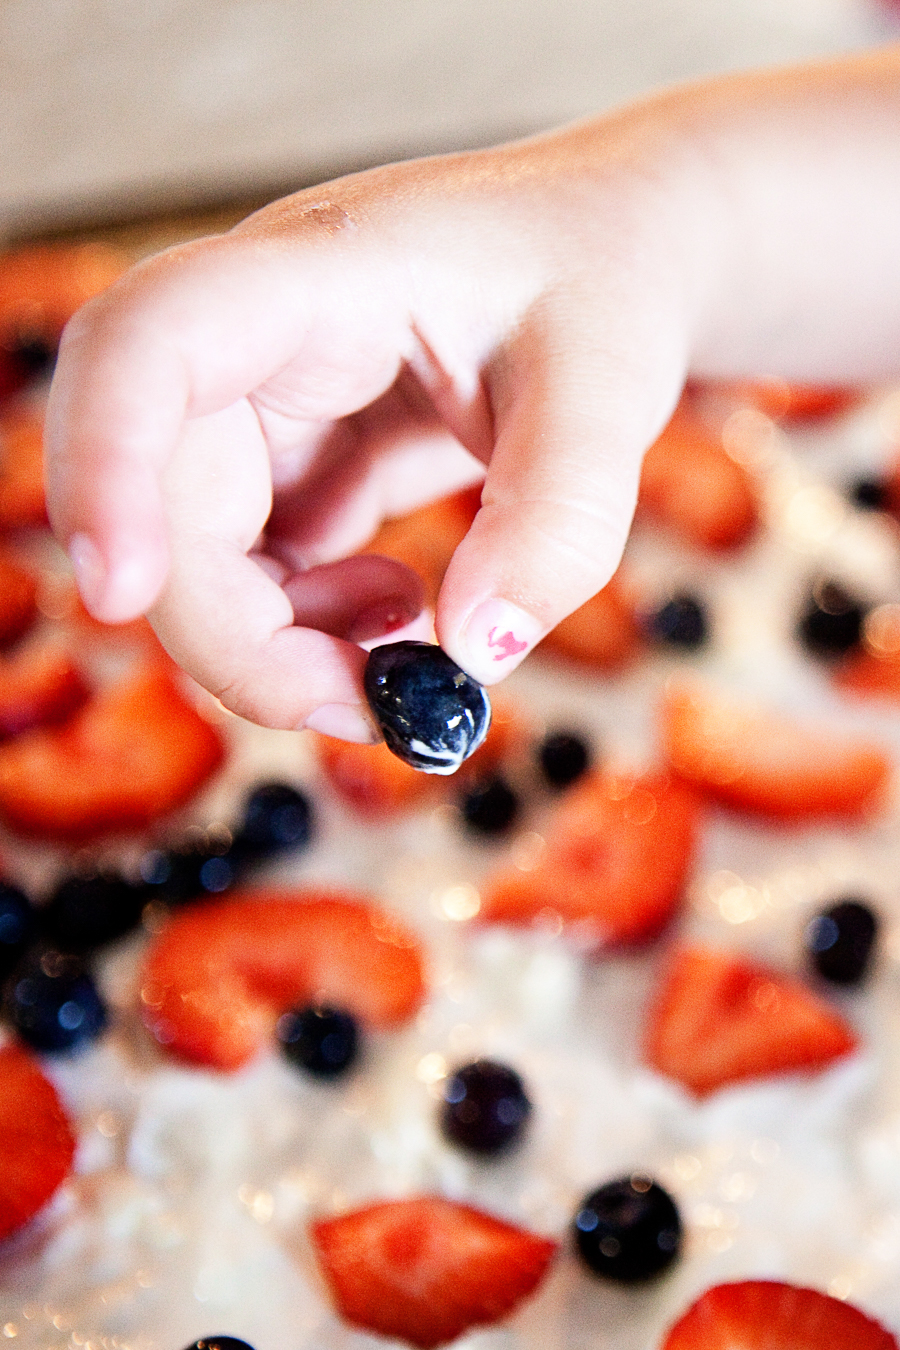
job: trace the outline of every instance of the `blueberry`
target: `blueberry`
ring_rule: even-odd
[[[500,834],[509,829],[518,814],[519,804],[517,796],[501,776],[478,780],[462,799],[460,809],[466,825],[475,832],[486,835]]]
[[[187,1350],[254,1350],[247,1342],[235,1337],[224,1335],[218,1335],[203,1338],[193,1343]]]
[[[406,763],[425,772],[451,775],[483,741],[490,723],[490,705],[486,691],[434,644],[406,641],[378,646],[370,653],[363,681],[368,700],[389,749]]]
[[[885,510],[888,504],[886,487],[882,481],[875,478],[865,477],[858,480],[851,485],[849,491],[850,498],[855,505],[865,510]]]
[[[10,972],[35,936],[37,924],[36,913],[23,892],[16,887],[0,882],[0,981]]]
[[[506,1065],[488,1060],[477,1060],[457,1070],[446,1080],[440,1120],[441,1129],[446,1138],[468,1152],[488,1156],[507,1151],[518,1142],[523,1133],[531,1112],[531,1104],[519,1075]]]
[[[61,881],[47,903],[40,911],[40,924],[42,931],[53,944],[67,951],[84,951],[101,946],[120,937],[138,925],[146,898],[142,887],[133,884],[119,875],[96,873],[83,876],[70,876]]]
[[[274,782],[261,785],[250,794],[246,802],[243,822],[234,839],[234,855],[249,860],[257,860],[288,849],[301,849],[309,843],[312,827],[312,811],[307,797],[295,788],[284,783]]]
[[[865,613],[864,606],[834,581],[823,581],[815,587],[798,623],[798,637],[809,653],[822,658],[838,657],[850,651],[859,644]]]
[[[140,867],[145,901],[152,900],[172,905],[225,892],[236,882],[244,860],[233,848],[230,834],[226,830],[220,834],[212,830],[197,832],[197,837],[187,840],[177,847],[169,850],[152,850],[142,857]]]
[[[709,638],[709,624],[705,608],[699,600],[688,594],[679,594],[674,596],[650,617],[648,625],[651,636],[669,645],[686,649],[694,649],[703,645]]]
[[[832,905],[814,918],[807,926],[805,933],[805,943],[810,962],[821,977],[836,985],[854,985],[862,982],[870,966],[878,930],[878,920],[871,908],[858,898],[847,898]]]
[[[560,731],[549,734],[538,747],[538,761],[542,775],[550,787],[561,788],[569,786],[586,772],[590,763],[590,752],[587,744],[583,738],[571,732]]]
[[[355,1019],[347,1012],[326,1006],[315,1005],[286,1012],[278,1020],[277,1035],[283,1052],[290,1062],[319,1078],[334,1079],[346,1073],[358,1059],[359,1035]]]
[[[665,1270],[678,1256],[683,1228],[678,1211],[672,1199],[664,1189],[648,1177],[636,1174],[606,1184],[587,1196],[579,1209],[574,1222],[574,1236],[577,1250],[584,1263],[595,1273],[623,1283],[632,1283],[650,1279]]]
[[[48,948],[28,952],[8,979],[5,990],[4,1007],[6,1015],[21,1038],[39,1051],[70,1051],[81,1047],[97,1037],[106,1024],[107,1014],[94,983],[78,957]]]

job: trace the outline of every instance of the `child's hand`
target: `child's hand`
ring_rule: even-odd
[[[48,418],[49,498],[52,523],[73,557],[84,601],[100,619],[123,620],[147,611],[172,656],[234,711],[275,727],[311,726],[355,740],[372,734],[359,681],[365,655],[355,644],[414,617],[421,601],[417,583],[398,563],[347,557],[381,521],[487,473],[482,509],[453,559],[438,602],[437,627],[442,646],[473,675],[488,684],[507,674],[544,633],[606,583],[617,564],[631,520],[642,453],[671,413],[690,361],[709,372],[854,378],[885,372],[885,343],[900,335],[895,246],[900,234],[900,175],[896,149],[900,60],[890,54],[812,71],[731,81],[667,95],[604,121],[498,150],[407,164],[362,174],[279,201],[226,235],[178,247],[142,265],[76,316],[65,335]],[[843,173],[853,199],[834,198]]]

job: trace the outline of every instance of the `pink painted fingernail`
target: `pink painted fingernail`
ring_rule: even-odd
[[[483,684],[493,684],[512,671],[546,632],[535,618],[506,600],[492,599],[481,604],[472,613],[461,636],[465,658],[462,663],[469,674]]]
[[[376,744],[381,738],[374,726],[357,706],[339,703],[323,705],[313,711],[305,720],[301,728],[310,729],[332,737],[360,744]]]

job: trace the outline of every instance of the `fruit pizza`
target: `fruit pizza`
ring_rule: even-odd
[[[0,1333],[21,1350],[358,1350],[389,1344],[530,1350],[891,1350],[900,1338],[900,1093],[896,1079],[900,938],[900,396],[893,392],[790,388],[774,383],[688,388],[671,425],[648,454],[635,526],[619,574],[559,627],[491,699],[430,643],[386,640],[369,656],[366,689],[385,742],[372,748],[242,724],[182,677],[143,622],[107,631],[80,609],[65,562],[47,534],[39,473],[42,401],[57,335],[71,309],[114,276],[125,260],[96,245],[59,245],[0,258]],[[470,491],[385,525],[367,547],[418,569],[430,598],[479,503]]]

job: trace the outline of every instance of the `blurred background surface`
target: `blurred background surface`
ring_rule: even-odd
[[[900,36],[890,0],[0,0],[0,236],[272,195],[384,159],[485,144],[601,110],[661,84],[730,69],[783,62],[874,45]]]

